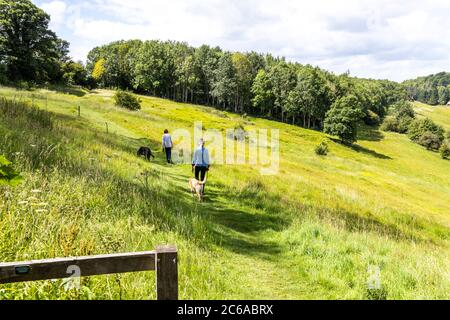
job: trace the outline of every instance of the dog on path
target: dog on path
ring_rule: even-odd
[[[197,196],[199,201],[202,202],[203,202],[204,194],[203,195],[204,186],[206,183],[207,178],[205,176],[205,180],[204,181],[200,181],[194,178],[191,178],[189,181],[189,187],[193,197]]]
[[[152,157],[154,159],[155,157],[152,152],[150,148],[146,147],[142,147],[138,150],[137,155],[140,157],[144,157],[149,161],[150,161]]]

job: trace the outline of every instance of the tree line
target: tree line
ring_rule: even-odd
[[[374,80],[353,78],[348,74],[336,75],[320,68],[287,61],[282,57],[275,57],[270,54],[231,52],[206,45],[195,48],[183,42],[165,41],[146,41],[132,40],[114,42],[107,45],[95,48],[89,53],[86,68],[99,86],[133,91],[183,102],[207,105],[225,110],[265,117],[305,127],[335,132],[334,121],[352,120],[352,126],[356,119],[362,119],[368,124],[378,124],[385,115],[389,106],[407,97],[406,92],[400,84],[385,80]],[[353,134],[344,139],[351,142]]]
[[[142,41],[138,40],[118,41],[95,48],[89,52],[86,65],[71,60],[68,56],[68,43],[60,39],[48,27],[50,17],[28,0],[0,0],[0,82],[57,83],[82,85],[89,88],[100,87],[128,90],[188,103],[202,104],[242,114],[249,114],[320,130],[339,137],[346,142],[355,142],[357,125],[361,120],[371,125],[378,124],[385,116],[390,105],[407,98],[407,92],[401,84],[385,80],[360,79],[352,77],[347,73],[339,75],[311,66],[288,61],[282,57],[252,52],[230,52],[217,47],[205,45],[195,48],[184,42],[168,41]]]
[[[434,105],[446,105],[450,100],[450,73],[442,72],[437,74],[406,81],[403,84],[407,90],[409,99],[422,102],[427,104]]]

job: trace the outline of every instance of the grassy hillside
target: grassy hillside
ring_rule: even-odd
[[[148,250],[162,243],[176,243],[180,253],[180,299],[369,299],[377,295],[391,299],[449,299],[450,179],[450,162],[410,142],[406,136],[364,128],[357,146],[350,148],[340,145],[321,133],[262,119],[242,119],[235,115],[200,106],[186,105],[143,96],[143,111],[129,112],[113,106],[111,91],[86,92],[74,89],[56,92],[41,90],[30,92],[0,87],[0,97],[26,101],[39,107],[40,112],[16,106],[0,107],[0,151],[17,164],[25,179],[23,184],[15,189],[3,188],[0,194],[0,262],[65,256]],[[281,141],[281,168],[278,176],[261,176],[258,168],[247,166],[214,166],[210,175],[205,203],[198,204],[187,191],[187,181],[191,174],[190,165],[170,166],[165,164],[159,143],[163,129],[184,128],[193,131],[193,122],[200,120],[207,129],[227,129],[242,123],[246,128],[279,128]],[[155,299],[154,273],[84,278],[82,291],[64,291],[60,280],[0,286],[0,299],[112,299]],[[370,265],[380,266],[383,289],[375,294],[367,290]],[[135,156],[136,148],[148,143],[156,150],[157,160],[149,163]],[[324,139],[329,140],[331,155],[323,158],[315,155],[314,148]],[[77,116],[77,105],[81,105],[81,117]]]
[[[416,111],[419,116],[426,117],[430,118],[438,124],[442,125],[446,129],[444,130],[450,131],[450,106],[432,106],[418,102],[413,103]]]

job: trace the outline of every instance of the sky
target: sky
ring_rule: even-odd
[[[254,51],[286,57],[290,61],[315,65],[339,74],[349,71],[353,76],[400,81],[443,71],[450,71],[450,0],[316,0],[312,1],[296,0],[90,0],[32,0],[52,17],[50,27],[62,38],[71,43],[71,55],[76,60],[85,61],[87,54],[92,48],[117,40],[137,39],[146,40],[173,40],[184,41],[194,46],[205,44],[221,47],[230,51]]]

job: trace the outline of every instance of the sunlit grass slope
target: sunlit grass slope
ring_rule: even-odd
[[[15,189],[3,187],[0,194],[0,261],[9,261],[130,251],[151,250],[158,244],[171,243],[178,245],[180,257],[180,299],[362,299],[377,298],[400,299],[448,299],[450,290],[449,256],[450,220],[450,162],[410,142],[406,136],[363,128],[358,145],[352,148],[343,146],[321,133],[267,120],[247,118],[205,107],[181,104],[156,98],[142,97],[143,110],[132,112],[114,107],[111,90],[87,92],[75,89],[59,91],[19,91],[9,88],[0,88],[0,97],[36,105],[43,111],[20,110],[4,107],[0,116],[0,152],[16,163],[25,178],[23,184]],[[241,125],[248,129],[280,129],[281,168],[278,176],[261,176],[258,168],[250,166],[214,166],[211,170],[205,203],[199,205],[187,191],[187,181],[191,174],[190,165],[165,165],[159,142],[163,130],[185,128],[192,132],[194,121],[202,121],[205,128],[223,130]],[[82,290],[65,292],[60,280],[0,286],[0,299],[155,299],[154,273],[143,273],[82,279]],[[380,267],[382,287],[376,293],[367,289],[371,266]],[[158,159],[150,163],[136,157],[135,152],[140,145],[151,145]],[[330,144],[330,154],[326,157],[315,156],[314,149],[324,138]],[[81,118],[77,113],[77,106],[81,106]]]
[[[445,128],[445,130],[450,131],[450,106],[432,106],[418,102],[415,102],[414,104],[417,114],[422,117],[427,117],[431,119]]]

